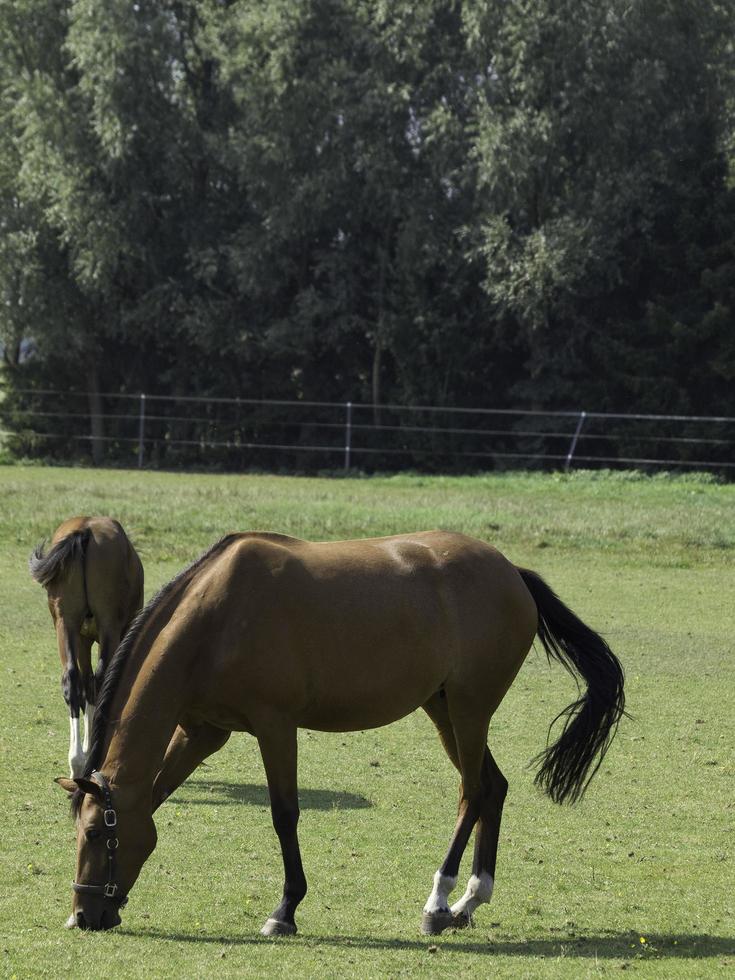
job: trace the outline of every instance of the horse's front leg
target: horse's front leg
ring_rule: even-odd
[[[299,814],[297,782],[297,735],[295,727],[279,719],[273,719],[265,726],[258,726],[257,737],[264,764],[270,797],[272,819],[281,847],[285,877],[283,895],[280,903],[261,929],[262,934],[268,936],[292,935],[297,931],[294,919],[295,910],[306,894],[307,886],[302,864],[297,833]]]
[[[184,722],[177,727],[167,749],[161,769],[153,783],[152,802],[154,811],[181,785],[203,760],[222,748],[229,738],[231,733],[206,723],[195,725]]]

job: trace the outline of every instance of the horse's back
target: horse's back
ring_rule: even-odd
[[[260,532],[240,534],[218,559],[212,574],[227,577],[232,595],[247,593],[248,588],[278,604],[279,610],[306,611],[333,620],[349,613],[351,624],[363,614],[366,619],[382,618],[398,611],[429,619],[436,610],[455,621],[469,616],[475,608],[482,613],[482,619],[511,604],[517,613],[528,613],[533,603],[515,566],[493,546],[462,534],[444,531],[425,531],[410,534],[340,541],[311,542],[289,536]]]

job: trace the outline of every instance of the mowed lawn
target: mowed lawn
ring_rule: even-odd
[[[344,479],[200,475],[2,466],[0,473],[0,617],[2,696],[0,719],[0,967],[3,976],[244,977],[554,977],[617,976],[622,968],[642,977],[705,977],[735,973],[735,774],[733,760],[735,717],[735,488],[704,477],[643,477],[629,474],[495,475],[467,478],[407,476]],[[421,712],[385,729],[341,735],[304,732],[300,736],[301,843],[310,889],[298,915],[299,935],[283,940],[265,940],[257,932],[279,899],[283,873],[255,740],[238,733],[156,815],[160,842],[133,891],[120,930],[91,935],[62,929],[70,910],[76,841],[65,796],[51,781],[65,771],[69,727],[59,688],[58,657],[43,590],[28,577],[27,558],[33,546],[69,515],[109,514],[121,520],[144,559],[147,597],[226,531],[267,528],[313,539],[371,536],[435,527],[458,529],[494,543],[514,561],[539,571],[581,617],[605,634],[625,665],[630,713],[586,797],[577,807],[557,807],[534,788],[528,762],[544,745],[550,720],[576,696],[572,679],[534,650],[490,726],[490,745],[510,784],[501,835],[495,896],[477,912],[475,929],[428,938],[419,935],[420,913],[453,827],[458,781],[427,718]],[[469,852],[461,871],[459,895],[469,872]]]

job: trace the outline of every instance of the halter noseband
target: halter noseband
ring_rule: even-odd
[[[122,908],[128,901],[128,897],[119,894],[119,887],[116,881],[116,854],[119,842],[116,835],[117,821],[117,813],[113,807],[111,790],[105,777],[96,770],[91,773],[91,778],[100,786],[104,802],[103,820],[107,837],[106,844],[108,859],[108,879],[106,884],[95,885],[72,882],[72,889],[79,894],[87,894],[100,895],[115,902]]]

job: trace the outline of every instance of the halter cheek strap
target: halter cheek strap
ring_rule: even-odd
[[[105,777],[96,770],[91,773],[91,777],[101,788],[104,804],[103,818],[106,834],[106,846],[108,861],[108,881],[104,884],[88,884],[72,882],[72,888],[77,893],[99,895],[115,902],[121,907],[127,904],[128,896],[119,894],[120,889],[116,881],[116,855],[119,843],[116,833],[117,823],[117,814],[113,806],[111,790]]]

